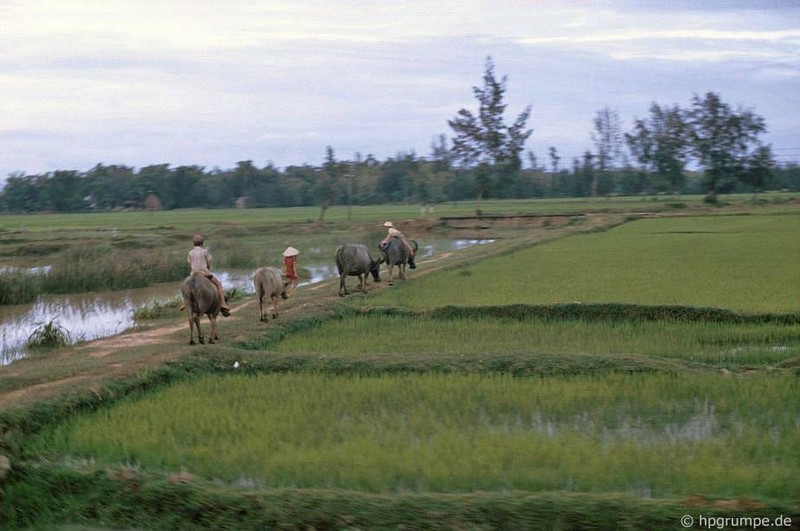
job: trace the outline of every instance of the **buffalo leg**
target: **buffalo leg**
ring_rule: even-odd
[[[199,315],[195,317],[195,325],[197,330],[198,338],[198,342],[201,344],[205,344],[205,339],[202,332],[201,324],[200,320],[201,316]]]
[[[209,315],[208,318],[210,322],[211,331],[209,337],[209,343],[212,344],[219,339],[217,331],[217,326],[216,317]]]
[[[266,320],[264,314],[263,306],[264,300],[264,292],[261,286],[259,286],[258,293],[257,293],[259,305],[259,317],[262,322]]]
[[[192,324],[193,324],[197,334],[197,342],[204,345],[204,339],[200,323],[200,316],[195,314],[191,317],[190,329]]]

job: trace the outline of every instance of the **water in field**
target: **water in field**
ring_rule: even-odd
[[[117,334],[134,327],[133,313],[135,309],[156,302],[170,301],[180,296],[180,281],[137,289],[118,291],[40,297],[35,303],[22,305],[0,306],[0,365],[7,364],[26,355],[24,346],[32,332],[42,325],[52,322],[68,331],[73,341],[92,340]],[[302,280],[298,287],[317,283],[337,276],[333,260],[314,262],[310,259],[299,263]],[[490,243],[494,240],[437,240],[422,244],[418,256],[423,259],[440,252],[455,251],[475,245]],[[239,270],[235,271],[215,271],[225,289],[235,288],[249,295],[253,293],[252,278],[254,270]],[[321,254],[309,252],[307,256],[318,256]]]

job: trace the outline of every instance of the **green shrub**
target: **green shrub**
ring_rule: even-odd
[[[73,339],[69,331],[65,328],[58,324],[54,319],[49,322],[39,325],[30,335],[27,340],[26,345],[28,348],[38,350],[60,348],[72,344]]]

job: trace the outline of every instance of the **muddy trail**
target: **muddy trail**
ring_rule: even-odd
[[[29,407],[37,402],[71,394],[90,392],[97,393],[110,382],[135,377],[166,364],[207,349],[218,348],[214,345],[188,346],[188,326],[186,313],[176,311],[174,318],[155,326],[136,328],[116,336],[99,339],[51,352],[34,355],[0,368],[0,411]],[[406,270],[407,282],[442,269],[477,261],[493,255],[551,240],[570,234],[612,227],[622,222],[622,215],[592,215],[581,225],[533,229],[511,237],[501,237],[494,244],[474,247],[454,252],[446,252],[418,261],[416,270]],[[285,321],[295,317],[324,313],[344,303],[338,295],[338,278],[300,288],[279,307],[279,321]],[[244,341],[274,324],[259,322],[257,301],[253,296],[232,305],[231,317],[218,319],[220,339],[218,345]],[[375,283],[370,280],[368,286],[369,294],[392,288],[387,281]],[[348,298],[359,297],[366,303],[370,300],[357,292],[355,277],[350,277],[347,284],[352,293]],[[202,327],[208,331],[208,320],[203,318]],[[481,238],[493,238],[484,233]]]

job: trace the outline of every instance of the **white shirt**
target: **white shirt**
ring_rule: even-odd
[[[212,258],[209,252],[203,246],[196,246],[188,253],[188,263],[190,264],[191,274],[210,274],[209,268],[210,268]]]

